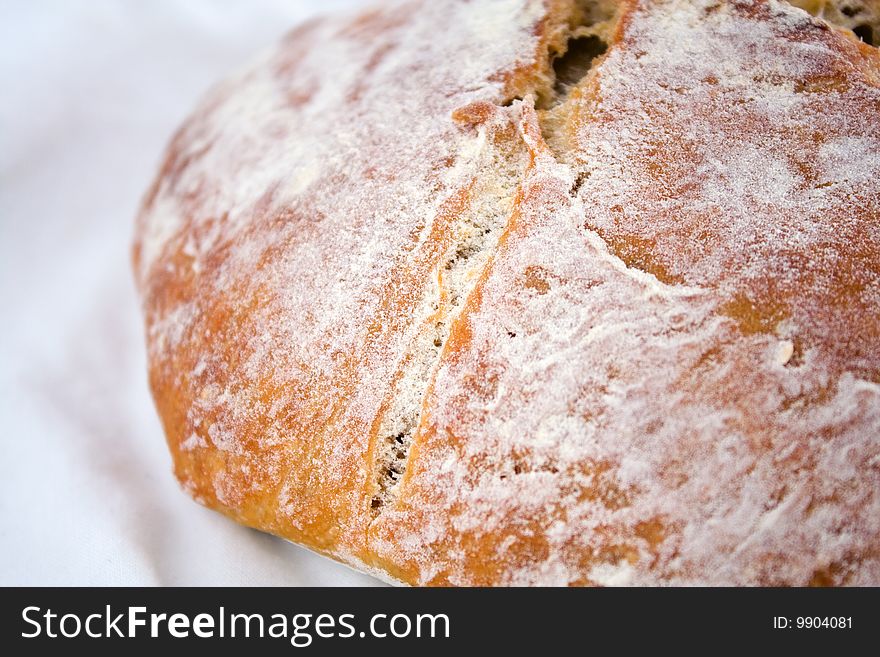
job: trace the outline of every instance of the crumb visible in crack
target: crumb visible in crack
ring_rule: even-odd
[[[403,431],[394,435],[385,436],[382,442],[382,452],[383,456],[379,469],[378,489],[371,500],[371,508],[376,515],[392,498],[392,491],[405,472],[409,449],[412,439],[415,423],[411,422],[409,426]]]
[[[399,486],[407,470],[411,446],[421,422],[422,405],[447,340],[466,300],[475,286],[509,219],[521,173],[529,160],[496,153],[495,162],[511,168],[503,178],[509,182],[491,193],[491,201],[474,208],[456,220],[444,255],[437,264],[439,286],[424,299],[424,327],[414,339],[399,379],[376,429],[374,490],[369,502],[374,520],[397,498]],[[608,47],[607,37],[613,29],[619,6],[615,0],[580,0],[572,5],[572,12],[557,39],[550,45],[540,86],[526,91],[536,98],[542,115],[549,115],[554,107],[564,104],[572,90],[581,84]],[[481,100],[454,110],[451,119],[463,127],[480,128],[500,114],[498,106]],[[524,284],[536,296],[547,294],[552,284],[542,272],[527,273]],[[502,105],[511,106],[525,97],[526,90],[520,89]],[[576,178],[572,191],[574,195],[590,174],[583,171]],[[539,117],[547,141],[552,128]],[[505,330],[510,339],[517,338],[517,331]]]
[[[620,20],[621,5],[616,2],[601,0],[588,0],[577,4],[561,37],[554,42],[548,50],[547,69],[548,87],[536,91],[538,118],[545,141],[558,160],[577,167],[577,163],[568,159],[574,148],[569,142],[571,136],[565,127],[570,124],[570,115],[575,104],[592,103],[595,95],[591,91],[596,69],[607,52]],[[571,192],[575,195],[585,178],[579,178]]]
[[[527,164],[525,144],[517,157],[495,153],[487,163],[503,174],[501,185],[496,181],[488,182],[487,196],[473,195],[480,199],[465,210],[445,229],[448,233],[435,263],[436,285],[428,286],[415,314],[420,318],[388,402],[377,422],[374,451],[374,485],[369,505],[375,520],[396,500],[409,463],[411,445],[417,436],[422,417],[423,405],[435,372],[441,361],[443,349],[464,306],[511,216],[518,183]]]
[[[554,91],[557,95],[557,101],[563,98],[588,74],[592,67],[594,59],[605,53],[608,47],[607,43],[595,34],[571,39],[564,54],[553,61],[553,68],[555,75]]]
[[[576,175],[575,181],[569,193],[572,196],[576,196],[583,185],[590,176],[591,175],[589,171],[583,171]]]
[[[805,10],[822,21],[822,26],[832,25],[852,32],[855,36],[868,45],[877,46],[876,36],[880,30],[880,6],[874,3],[857,0],[789,0],[790,4]]]
[[[864,42],[869,45],[874,45],[873,36],[873,30],[870,25],[865,24],[861,24],[852,28],[853,33],[857,36]]]

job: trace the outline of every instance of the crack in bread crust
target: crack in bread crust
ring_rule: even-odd
[[[492,174],[476,175],[463,194],[465,200],[436,218],[427,239],[441,241],[432,254],[432,265],[428,271],[422,299],[413,311],[417,319],[411,343],[387,398],[386,408],[376,416],[373,432],[377,485],[370,504],[374,517],[394,500],[398,486],[405,475],[410,447],[421,420],[421,411],[432,376],[442,359],[444,345],[467,299],[488,263],[513,209],[515,191],[526,165],[526,148],[512,145],[506,137],[514,128],[507,111],[483,103],[474,108],[460,108],[459,120],[476,133],[476,146],[470,153],[460,154],[457,166],[473,167]],[[485,113],[476,119],[470,113]]]
[[[527,166],[523,159],[530,151],[527,140],[509,139],[512,128],[521,136],[521,99],[513,99],[498,106],[482,102],[459,108],[452,115],[459,124],[477,131],[481,150],[488,151],[479,167],[486,172],[479,187],[471,186],[468,192],[469,204],[452,223],[444,225],[444,231],[452,236],[445,261],[435,274],[438,281],[427,283],[425,297],[415,314],[425,319],[413,340],[414,346],[408,353],[389,395],[387,409],[377,416],[373,437],[378,484],[371,501],[371,509],[375,518],[395,498],[398,487],[405,474],[411,446],[420,424],[422,409],[432,378],[443,358],[443,347],[468,297],[491,264],[491,256],[513,213],[516,192]],[[579,1],[570,4],[552,20],[560,25],[552,30],[556,37],[549,45],[540,84],[533,88],[523,87],[529,104],[541,103],[552,107],[564,102],[570,90],[583,84],[596,59],[608,47],[605,41],[615,30],[619,4],[612,2]],[[542,123],[542,130],[553,130],[552,119]],[[485,182],[501,180],[501,186]],[[542,118],[550,113],[542,110]]]
[[[840,28],[869,45],[880,46],[880,1],[876,0],[790,0],[791,4],[807,11],[816,17],[830,24]]]

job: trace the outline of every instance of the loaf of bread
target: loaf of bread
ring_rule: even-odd
[[[197,501],[247,525],[280,536],[391,581],[420,585],[880,585],[880,51],[869,42],[880,33],[876,0],[798,1],[817,16],[778,0],[414,0],[382,5],[361,15],[315,20],[292,31],[277,48],[211,91],[175,136],[138,218],[133,263],[145,313],[150,383],[180,483]]]

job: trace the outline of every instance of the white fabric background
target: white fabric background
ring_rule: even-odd
[[[0,0],[0,419],[0,585],[310,585],[375,584],[379,582],[269,536],[239,526],[195,504],[178,489],[147,388],[140,318],[129,268],[129,246],[136,207],[152,177],[167,139],[206,88],[310,14],[362,4],[357,0],[149,0],[69,0],[47,1]]]

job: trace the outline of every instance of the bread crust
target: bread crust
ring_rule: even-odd
[[[150,384],[180,483],[196,500],[241,522],[399,582],[421,585],[880,584],[880,53],[850,33],[779,1],[634,0],[607,2],[506,0],[500,3],[405,2],[349,17],[316,20],[295,30],[255,64],[214,89],[177,133],[138,217],[133,261],[146,319]]]

